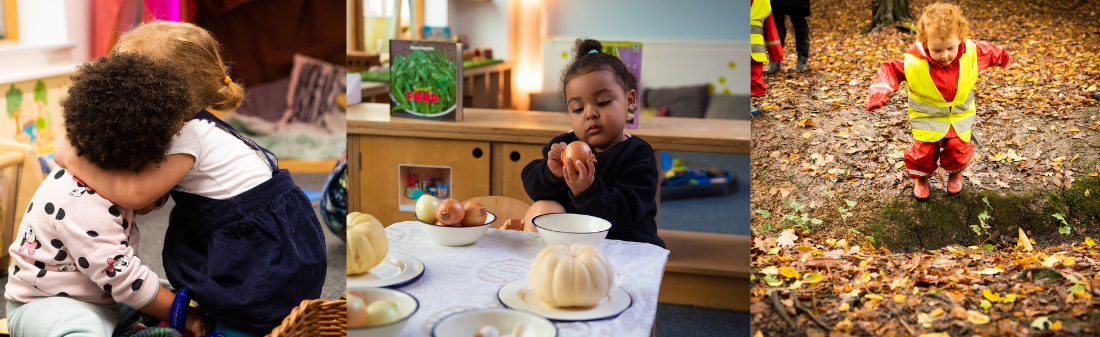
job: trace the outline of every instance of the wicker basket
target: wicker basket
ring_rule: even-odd
[[[329,301],[320,299],[314,300],[305,300],[288,315],[279,326],[265,337],[328,336],[346,336],[347,317],[346,312],[346,300]]]

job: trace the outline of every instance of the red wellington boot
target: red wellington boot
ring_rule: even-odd
[[[960,194],[963,188],[962,175],[962,170],[949,174],[947,186],[947,190],[949,195],[955,195]]]
[[[930,190],[928,182],[928,177],[915,178],[913,190],[914,196],[917,200],[922,202],[927,201],[930,195]]]

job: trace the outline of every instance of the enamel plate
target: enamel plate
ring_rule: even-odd
[[[608,295],[593,307],[581,308],[556,308],[543,303],[533,291],[528,278],[523,278],[505,284],[498,292],[498,300],[506,307],[535,313],[553,321],[587,321],[607,319],[616,317],[632,305],[632,298],[626,291],[617,286],[613,286]]]
[[[424,264],[419,260],[409,255],[393,252],[389,252],[382,262],[367,273],[354,275],[347,275],[347,288],[394,288],[403,286],[414,282],[420,278],[425,270]]]

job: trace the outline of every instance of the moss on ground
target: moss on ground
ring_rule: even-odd
[[[1086,178],[1077,180],[1065,194],[1065,200],[1066,204],[1072,211],[1077,220],[1082,222],[1095,224],[1100,216],[1100,195],[1096,195],[1100,192],[1100,177],[1084,177]],[[1086,192],[1090,193],[1086,196]]]
[[[1083,235],[1096,230],[1100,212],[1100,183],[1100,177],[1085,177],[1074,182],[1070,188],[1062,191],[1000,194],[993,191],[974,193],[970,190],[959,195],[949,196],[941,191],[934,192],[932,198],[926,202],[918,202],[911,198],[901,198],[887,205],[867,226],[867,230],[877,243],[897,251],[916,251],[926,249],[935,249],[954,244],[969,246],[985,244],[1001,245],[1005,242],[1013,242],[1020,227],[1033,237],[1044,237],[1049,244],[1055,244],[1064,239],[1083,239]],[[1060,235],[1057,230],[1064,225],[1052,215],[1057,213],[1063,214],[1067,222],[1076,229],[1071,235]],[[973,231],[975,227],[981,228],[983,217],[987,227],[980,235]]]

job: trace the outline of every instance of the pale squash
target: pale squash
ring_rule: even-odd
[[[346,247],[347,251],[346,262],[348,275],[364,273],[381,263],[388,252],[388,240],[383,227],[379,221],[371,215],[357,212],[348,213],[347,222],[347,240]]]
[[[598,249],[590,245],[574,244],[568,247],[562,245],[550,246],[541,251],[532,263],[530,274],[530,283],[535,293],[545,304],[556,307],[585,307],[594,306],[610,292],[614,281],[613,267],[609,261]]]

